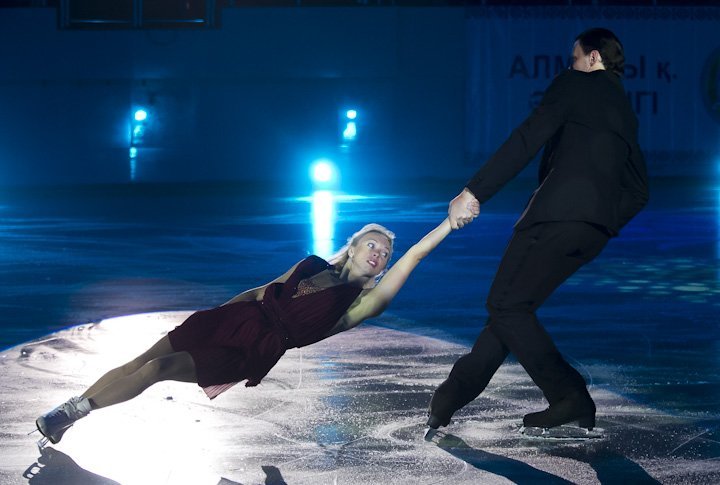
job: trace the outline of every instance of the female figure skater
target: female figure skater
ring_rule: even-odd
[[[409,249],[377,283],[378,278],[384,273],[392,254],[394,234],[379,224],[369,224],[353,235],[345,246],[328,262],[316,256],[309,256],[293,266],[284,274],[267,284],[241,293],[217,308],[196,312],[137,358],[105,374],[79,397],[74,397],[36,420],[37,428],[44,437],[40,444],[58,443],[67,429],[91,411],[132,399],[157,382],[168,380],[198,383],[211,400],[243,379],[247,386],[256,386],[278,361],[287,349],[306,346],[355,327],[366,319],[381,314],[398,292],[416,265],[440,243],[452,230],[449,220],[444,221]]]

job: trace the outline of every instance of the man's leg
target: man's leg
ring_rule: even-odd
[[[437,388],[432,397],[429,409],[429,416],[428,425],[433,428],[440,426],[447,426],[452,416],[456,411],[475,399],[485,388],[499,367],[508,355],[508,350],[486,324],[478,337],[470,352],[460,358],[454,365],[447,379]]]
[[[447,380],[440,385],[433,396],[430,407],[429,425],[446,425],[454,412],[473,400],[482,392],[507,355],[511,350],[552,404],[568,394],[567,389],[585,388],[584,380],[562,357],[549,336],[537,321],[534,312],[557,287],[585,263],[591,260],[602,250],[608,238],[602,231],[588,224],[578,222],[541,224],[514,233],[502,259],[488,298],[489,319],[470,353],[460,358],[454,366]]]
[[[594,416],[594,407],[585,387],[585,382],[581,375],[565,361],[548,334],[538,321],[534,313],[555,289],[582,266],[596,257],[607,243],[608,237],[603,231],[589,224],[578,222],[556,222],[540,224],[515,233],[504,256],[488,297],[489,325],[493,332],[515,356],[544,394],[551,406],[572,395],[586,404],[583,409]]]

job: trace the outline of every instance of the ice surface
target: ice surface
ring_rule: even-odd
[[[519,434],[522,415],[547,405],[520,367],[508,360],[480,398],[464,409],[429,442],[423,440],[426,407],[433,389],[447,374],[456,357],[468,349],[485,321],[484,299],[514,223],[535,183],[510,185],[483,207],[482,216],[466,229],[454,233],[417,268],[387,312],[367,325],[304,350],[289,352],[258,389],[235,388],[211,403],[196,386],[173,383],[158,385],[133,402],[92,414],[69,431],[61,443],[39,454],[31,431],[35,417],[80,391],[100,373],[136,355],[180,321],[187,313],[145,313],[204,308],[222,303],[240,291],[269,281],[315,248],[311,199],[247,191],[235,185],[91,187],[29,193],[0,192],[0,348],[11,347],[0,355],[0,483],[142,483],[308,484],[327,483],[639,483],[719,483],[720,331],[720,200],[715,181],[652,180],[650,205],[610,243],[599,258],[570,278],[537,313],[565,357],[583,374],[598,405],[598,422],[604,437],[580,442],[528,438]],[[460,190],[461,179],[444,185],[395,187],[384,196],[337,197],[333,245],[338,248],[350,234],[369,221],[383,223],[398,234],[396,253],[400,254],[444,217],[448,199]],[[75,323],[133,314],[56,333],[32,342],[28,341]]]
[[[427,336],[367,325],[306,348],[289,351],[258,388],[235,387],[211,403],[196,385],[171,382],[156,385],[131,402],[94,412],[67,432],[61,443],[37,452],[37,434],[28,436],[36,417],[81,390],[102,372],[135,356],[185,318],[188,312],[166,312],[123,317],[66,330],[0,353],[0,432],[4,438],[0,456],[0,483],[121,484],[376,484],[579,483],[719,483],[720,457],[716,424],[704,414],[668,414],[631,400],[606,388],[590,387],[598,406],[598,426],[604,430],[602,439],[575,441],[531,439],[518,433],[523,414],[546,407],[540,394],[517,364],[504,364],[485,394],[457,414],[448,428],[443,428],[429,441],[424,440],[426,409],[432,391],[446,375],[452,363],[467,347]],[[610,377],[622,370],[606,364],[600,371]]]

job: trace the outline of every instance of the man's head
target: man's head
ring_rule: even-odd
[[[576,37],[576,39],[573,50],[573,64],[572,69],[587,72],[603,69],[613,72],[622,77],[624,65],[624,56],[622,44],[616,36],[610,30],[602,28],[593,28],[585,31]]]

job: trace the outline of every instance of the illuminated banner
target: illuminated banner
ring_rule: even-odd
[[[511,131],[538,104],[544,90],[558,72],[568,67],[575,36],[590,27],[606,27],[617,34],[624,46],[626,58],[624,85],[640,123],[640,141],[655,174],[682,172],[675,164],[702,161],[718,157],[720,149],[720,8],[618,7],[481,7],[468,10],[468,76],[467,145],[470,163],[477,164],[495,150]],[[587,103],[598,102],[588,93]]]

